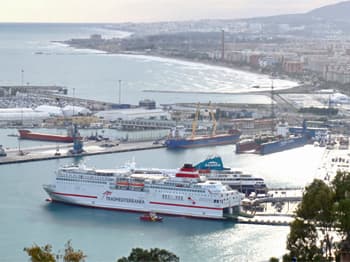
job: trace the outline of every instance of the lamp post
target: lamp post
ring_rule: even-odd
[[[119,106],[121,103],[121,80],[118,80],[119,84]]]
[[[73,88],[73,110],[72,117],[74,117],[75,111],[75,88]]]
[[[24,78],[24,71],[25,70],[21,69],[21,85],[23,88]]]

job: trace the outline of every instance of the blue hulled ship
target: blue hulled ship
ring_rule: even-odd
[[[303,146],[314,138],[311,134],[306,127],[305,121],[300,129],[300,132],[292,134],[289,130],[288,124],[284,122],[285,123],[279,123],[276,127],[276,135],[272,136],[260,136],[253,139],[249,139],[243,140],[237,143],[236,148],[236,153],[246,153],[250,152],[259,154],[263,155],[278,152],[295,148]]]
[[[190,148],[208,146],[223,145],[232,144],[236,143],[239,139],[240,138],[241,132],[237,130],[232,130],[225,134],[220,134],[200,136],[178,137],[173,137],[169,138],[165,141],[165,145],[169,148],[171,149],[180,148]]]
[[[232,144],[236,143],[240,139],[241,132],[237,130],[230,130],[226,133],[218,134],[216,132],[216,122],[214,113],[210,109],[211,120],[212,118],[213,124],[212,131],[210,135],[196,135],[198,117],[199,115],[199,105],[198,103],[194,120],[192,124],[192,134],[188,136],[185,132],[185,128],[182,126],[175,127],[171,132],[168,138],[164,143],[166,147],[170,149],[183,148],[190,148],[207,146],[211,146]]]

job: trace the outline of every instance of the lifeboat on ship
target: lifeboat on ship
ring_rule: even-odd
[[[131,186],[136,187],[144,187],[144,183],[137,182],[133,182],[128,184]]]
[[[129,186],[129,182],[127,181],[123,181],[125,180],[121,181],[117,181],[116,185],[119,186],[124,187],[128,187]]]

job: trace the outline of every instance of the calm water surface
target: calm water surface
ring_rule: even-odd
[[[271,85],[271,80],[269,76],[244,72],[221,67],[154,57],[123,55],[110,55],[91,50],[76,50],[63,45],[51,42],[53,40],[64,40],[81,37],[88,37],[93,33],[100,33],[105,37],[121,36],[121,33],[105,29],[101,30],[98,26],[43,24],[0,24],[0,84],[21,84],[21,70],[23,69],[23,82],[33,84],[62,85],[68,87],[71,95],[74,87],[76,96],[114,102],[119,101],[118,80],[122,80],[121,103],[137,103],[141,99],[149,98],[155,99],[157,103],[193,102],[194,95],[152,93],[142,92],[146,90],[176,90],[180,91],[225,92],[249,91],[256,85],[269,89]],[[197,94],[194,101],[205,102],[211,101],[253,103],[269,103],[269,98],[262,96],[252,95],[248,96],[220,94],[216,95]],[[295,86],[296,82],[275,79],[274,88],[284,88]],[[37,52],[43,53],[38,56]]]
[[[264,177],[269,186],[302,186],[306,182],[312,180],[319,165],[319,160],[323,153],[323,149],[310,146],[264,157],[250,155],[238,156],[234,154],[232,145],[208,148],[188,150],[182,152],[163,149],[82,158],[47,161],[1,166],[0,202],[0,248],[4,261],[24,261],[26,256],[22,251],[23,247],[36,243],[40,244],[51,243],[56,249],[61,248],[68,239],[72,239],[74,247],[84,250],[88,256],[88,261],[113,261],[118,257],[128,254],[133,247],[149,248],[154,247],[166,248],[180,256],[182,261],[266,261],[269,257],[282,255],[285,251],[285,241],[289,227],[278,227],[243,225],[219,221],[211,221],[174,217],[165,217],[164,223],[143,223],[139,221],[139,214],[108,211],[44,202],[47,196],[41,186],[52,181],[54,172],[59,166],[83,161],[86,165],[102,168],[113,168],[135,158],[139,166],[173,168],[179,167],[185,162],[198,162],[210,154],[220,153],[226,165],[244,168]]]
[[[288,231],[288,227],[277,227],[242,225],[226,222],[167,217],[163,223],[140,223],[138,214],[90,209],[49,203],[45,201],[47,197],[41,185],[51,182],[56,169],[63,165],[83,161],[88,165],[103,168],[111,168],[122,165],[134,157],[139,166],[152,167],[176,168],[187,162],[195,163],[213,154],[220,154],[227,166],[244,168],[254,174],[264,177],[269,186],[302,186],[313,179],[324,150],[309,146],[263,157],[251,155],[235,156],[233,145],[181,151],[171,151],[164,149],[88,157],[81,159],[67,159],[0,166],[0,245],[1,261],[27,261],[23,248],[34,243],[41,245],[52,243],[54,250],[62,249],[65,242],[71,238],[74,247],[82,249],[88,256],[87,261],[114,261],[119,257],[127,255],[133,247],[149,248],[154,247],[165,248],[177,254],[184,261],[266,261],[269,257],[282,255],[285,251],[285,241]],[[0,85],[9,84],[20,84],[22,68],[25,83],[35,84],[64,85],[71,91],[74,87],[76,96],[117,102],[117,80],[122,79],[122,103],[137,103],[140,99],[149,98],[155,99],[159,103],[172,103],[182,101],[199,102],[218,101],[252,103],[256,102],[269,103],[269,99],[263,96],[221,95],[197,95],[145,93],[146,89],[162,90],[235,92],[249,89],[252,85],[269,86],[271,81],[267,76],[246,73],[224,68],[165,59],[152,58],[140,56],[108,55],[89,50],[76,50],[49,41],[54,40],[63,40],[75,37],[87,37],[93,33],[100,33],[110,38],[120,33],[104,29],[96,25],[0,24]],[[0,138],[5,147],[18,147],[18,139],[6,136],[16,131],[11,129],[2,129],[0,133]],[[273,83],[278,88],[296,85],[291,81],[277,80]],[[22,146],[35,146],[37,142],[23,142]],[[42,55],[34,54],[41,51]]]

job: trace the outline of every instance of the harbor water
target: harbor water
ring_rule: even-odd
[[[63,244],[71,238],[75,247],[84,250],[88,256],[88,261],[115,261],[116,258],[127,255],[133,247],[151,248],[156,247],[168,249],[177,254],[184,261],[266,261],[272,256],[281,256],[285,251],[285,240],[290,228],[255,225],[236,224],[232,222],[212,221],[166,216],[162,223],[140,223],[138,214],[77,207],[47,202],[47,196],[41,186],[52,181],[55,170],[61,166],[67,164],[84,162],[88,166],[103,168],[114,168],[134,159],[139,166],[150,167],[175,168],[180,167],[184,162],[196,163],[204,159],[207,155],[220,153],[226,165],[248,169],[254,174],[263,176],[268,186],[277,187],[289,186],[294,187],[302,186],[313,179],[324,149],[309,146],[266,156],[248,155],[235,155],[233,146],[221,146],[198,149],[191,149],[183,151],[171,151],[163,149],[97,156],[82,158],[53,160],[1,166],[0,203],[1,214],[0,219],[0,247],[3,261],[24,261],[26,256],[22,248],[34,243],[41,244],[51,243],[55,249],[63,248]]]
[[[172,151],[165,149],[35,162],[0,166],[0,213],[0,243],[1,261],[26,261],[26,255],[22,249],[35,243],[41,245],[52,244],[55,250],[62,249],[66,241],[71,239],[74,247],[83,250],[88,256],[87,261],[114,261],[118,258],[129,254],[133,247],[152,248],[156,247],[168,249],[178,255],[182,261],[266,261],[272,256],[281,256],[285,251],[285,243],[289,228],[254,225],[235,224],[231,222],[201,220],[166,216],[163,223],[143,223],[139,221],[139,215],[134,213],[108,211],[77,207],[46,202],[47,196],[42,188],[42,184],[50,183],[57,168],[67,164],[84,162],[86,165],[101,168],[111,168],[119,166],[134,158],[139,166],[167,168],[177,168],[186,163],[196,163],[211,155],[221,155],[226,166],[242,168],[257,176],[262,176],[270,187],[301,187],[312,180],[319,165],[324,149],[308,146],[266,156],[248,155],[235,155],[233,145],[214,147]],[[159,103],[190,102],[216,102],[269,103],[269,98],[258,95],[199,94],[193,101],[193,95],[157,93],[148,93],[143,90],[169,90],[211,92],[233,92],[247,90],[253,85],[270,86],[270,77],[213,66],[140,56],[118,55],[109,55],[89,50],[76,50],[50,41],[82,37],[87,37],[94,33],[100,33],[108,37],[112,37],[119,33],[94,25],[0,24],[0,68],[1,72],[0,85],[38,84],[67,86],[70,91],[74,88],[76,96],[113,102],[118,100],[118,80],[122,80],[122,103],[138,103],[139,99],[153,98]],[[15,147],[19,145],[16,137],[6,137],[17,130],[3,129],[0,133],[4,147]],[[286,80],[274,80],[275,88],[284,88],[296,84]],[[21,142],[21,146],[36,146],[37,142]]]

